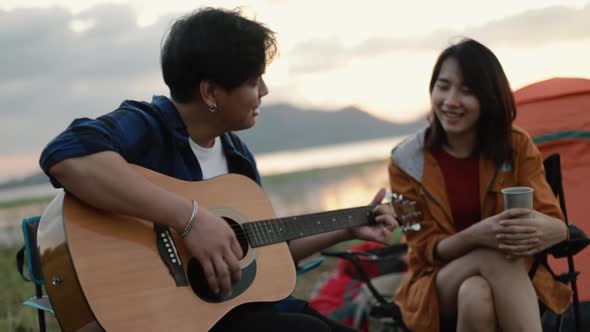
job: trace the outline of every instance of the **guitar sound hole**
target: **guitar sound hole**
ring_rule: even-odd
[[[249,249],[249,246],[245,232],[243,228],[240,224],[228,217],[222,217],[230,226],[233,230],[239,243],[243,253],[244,258],[247,254]],[[243,258],[242,256],[240,259]]]
[[[253,282],[256,276],[257,266],[255,259],[242,267],[242,279],[232,286],[232,293],[228,297],[219,295],[212,292],[204,275],[204,271],[201,265],[195,258],[191,258],[187,265],[187,274],[190,286],[196,295],[206,302],[217,303],[223,302],[229,300],[238,296],[248,289]],[[244,256],[248,254],[249,246],[244,229],[241,225],[230,218],[226,217],[222,217],[232,228],[241,247]]]

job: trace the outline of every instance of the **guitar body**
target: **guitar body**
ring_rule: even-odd
[[[138,219],[97,210],[68,194],[60,194],[48,207],[39,226],[38,243],[47,291],[63,331],[90,331],[103,329],[109,331],[207,331],[231,309],[248,302],[277,301],[286,298],[295,287],[295,268],[289,251],[285,242],[255,248],[247,247],[243,258],[240,262],[244,276],[229,299],[212,299],[197,293],[194,283],[200,283],[201,288],[208,289],[204,281],[193,279],[186,269],[191,259],[176,232],[171,232],[185,272],[191,281],[189,286],[177,286],[173,277],[158,251],[153,223]],[[134,165],[137,171],[162,188],[197,201],[200,205],[238,224],[251,221],[275,218],[272,206],[261,188],[247,177],[231,174],[197,182],[181,181]]]

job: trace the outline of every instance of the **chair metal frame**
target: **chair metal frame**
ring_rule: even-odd
[[[570,238],[550,248],[536,256],[536,262],[546,265],[550,272],[560,281],[570,285],[572,292],[572,302],[575,327],[575,331],[581,331],[581,317],[577,283],[577,278],[579,274],[575,269],[573,257],[590,244],[590,240],[583,231],[568,221],[567,213],[561,168],[561,161],[559,153],[554,153],[543,160],[547,181],[558,200],[564,216],[564,220],[569,230]],[[547,261],[547,255],[550,254],[556,258],[567,258],[568,267],[568,271],[556,277]],[[559,323],[556,327],[557,332],[562,330],[564,314],[558,315]]]
[[[43,287],[45,283],[42,275],[37,246],[36,239],[38,225],[41,220],[40,216],[34,216],[22,219],[22,229],[24,241],[24,245],[17,253],[16,261],[18,270],[24,280],[28,282],[33,282],[35,289],[35,296],[23,302],[24,305],[35,308],[37,311],[39,330],[45,332],[46,330],[45,312],[55,314],[50,304],[48,297],[43,294]],[[23,268],[26,263],[28,274],[28,279],[24,274]]]

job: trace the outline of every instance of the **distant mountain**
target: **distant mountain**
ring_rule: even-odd
[[[411,133],[426,125],[426,120],[400,124],[381,120],[355,107],[350,107],[335,111],[305,110],[284,104],[278,104],[261,108],[261,113],[254,127],[237,133],[248,145],[254,154],[342,143],[355,142],[372,139],[399,136]]]
[[[247,144],[254,154],[266,153],[285,150],[351,142],[358,142],[371,139],[399,136],[409,134],[426,125],[426,120],[421,120],[410,123],[400,124],[381,120],[357,108],[350,107],[337,111],[306,110],[283,104],[261,107],[261,113],[254,128],[238,132],[237,133]],[[43,173],[38,173],[27,178],[16,180],[11,180],[0,184],[0,189],[29,185],[49,183],[47,176]]]
[[[49,179],[43,172],[39,172],[27,177],[20,179],[14,179],[10,180],[0,183],[0,190],[5,189],[32,185],[45,184],[45,183],[49,184]]]

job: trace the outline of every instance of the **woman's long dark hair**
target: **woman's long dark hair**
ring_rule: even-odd
[[[512,156],[511,131],[512,123],[516,116],[516,110],[514,98],[507,78],[499,61],[492,51],[477,41],[470,39],[465,39],[460,42],[445,49],[439,56],[435,64],[430,81],[429,90],[431,94],[440,72],[443,62],[449,58],[454,58],[458,63],[463,76],[464,85],[469,88],[478,99],[480,106],[480,115],[477,125],[477,132],[475,152],[479,152],[499,166],[505,161],[512,162]],[[426,146],[432,150],[440,149],[447,141],[446,134],[439,120],[435,115],[431,113],[430,118],[431,124]]]

